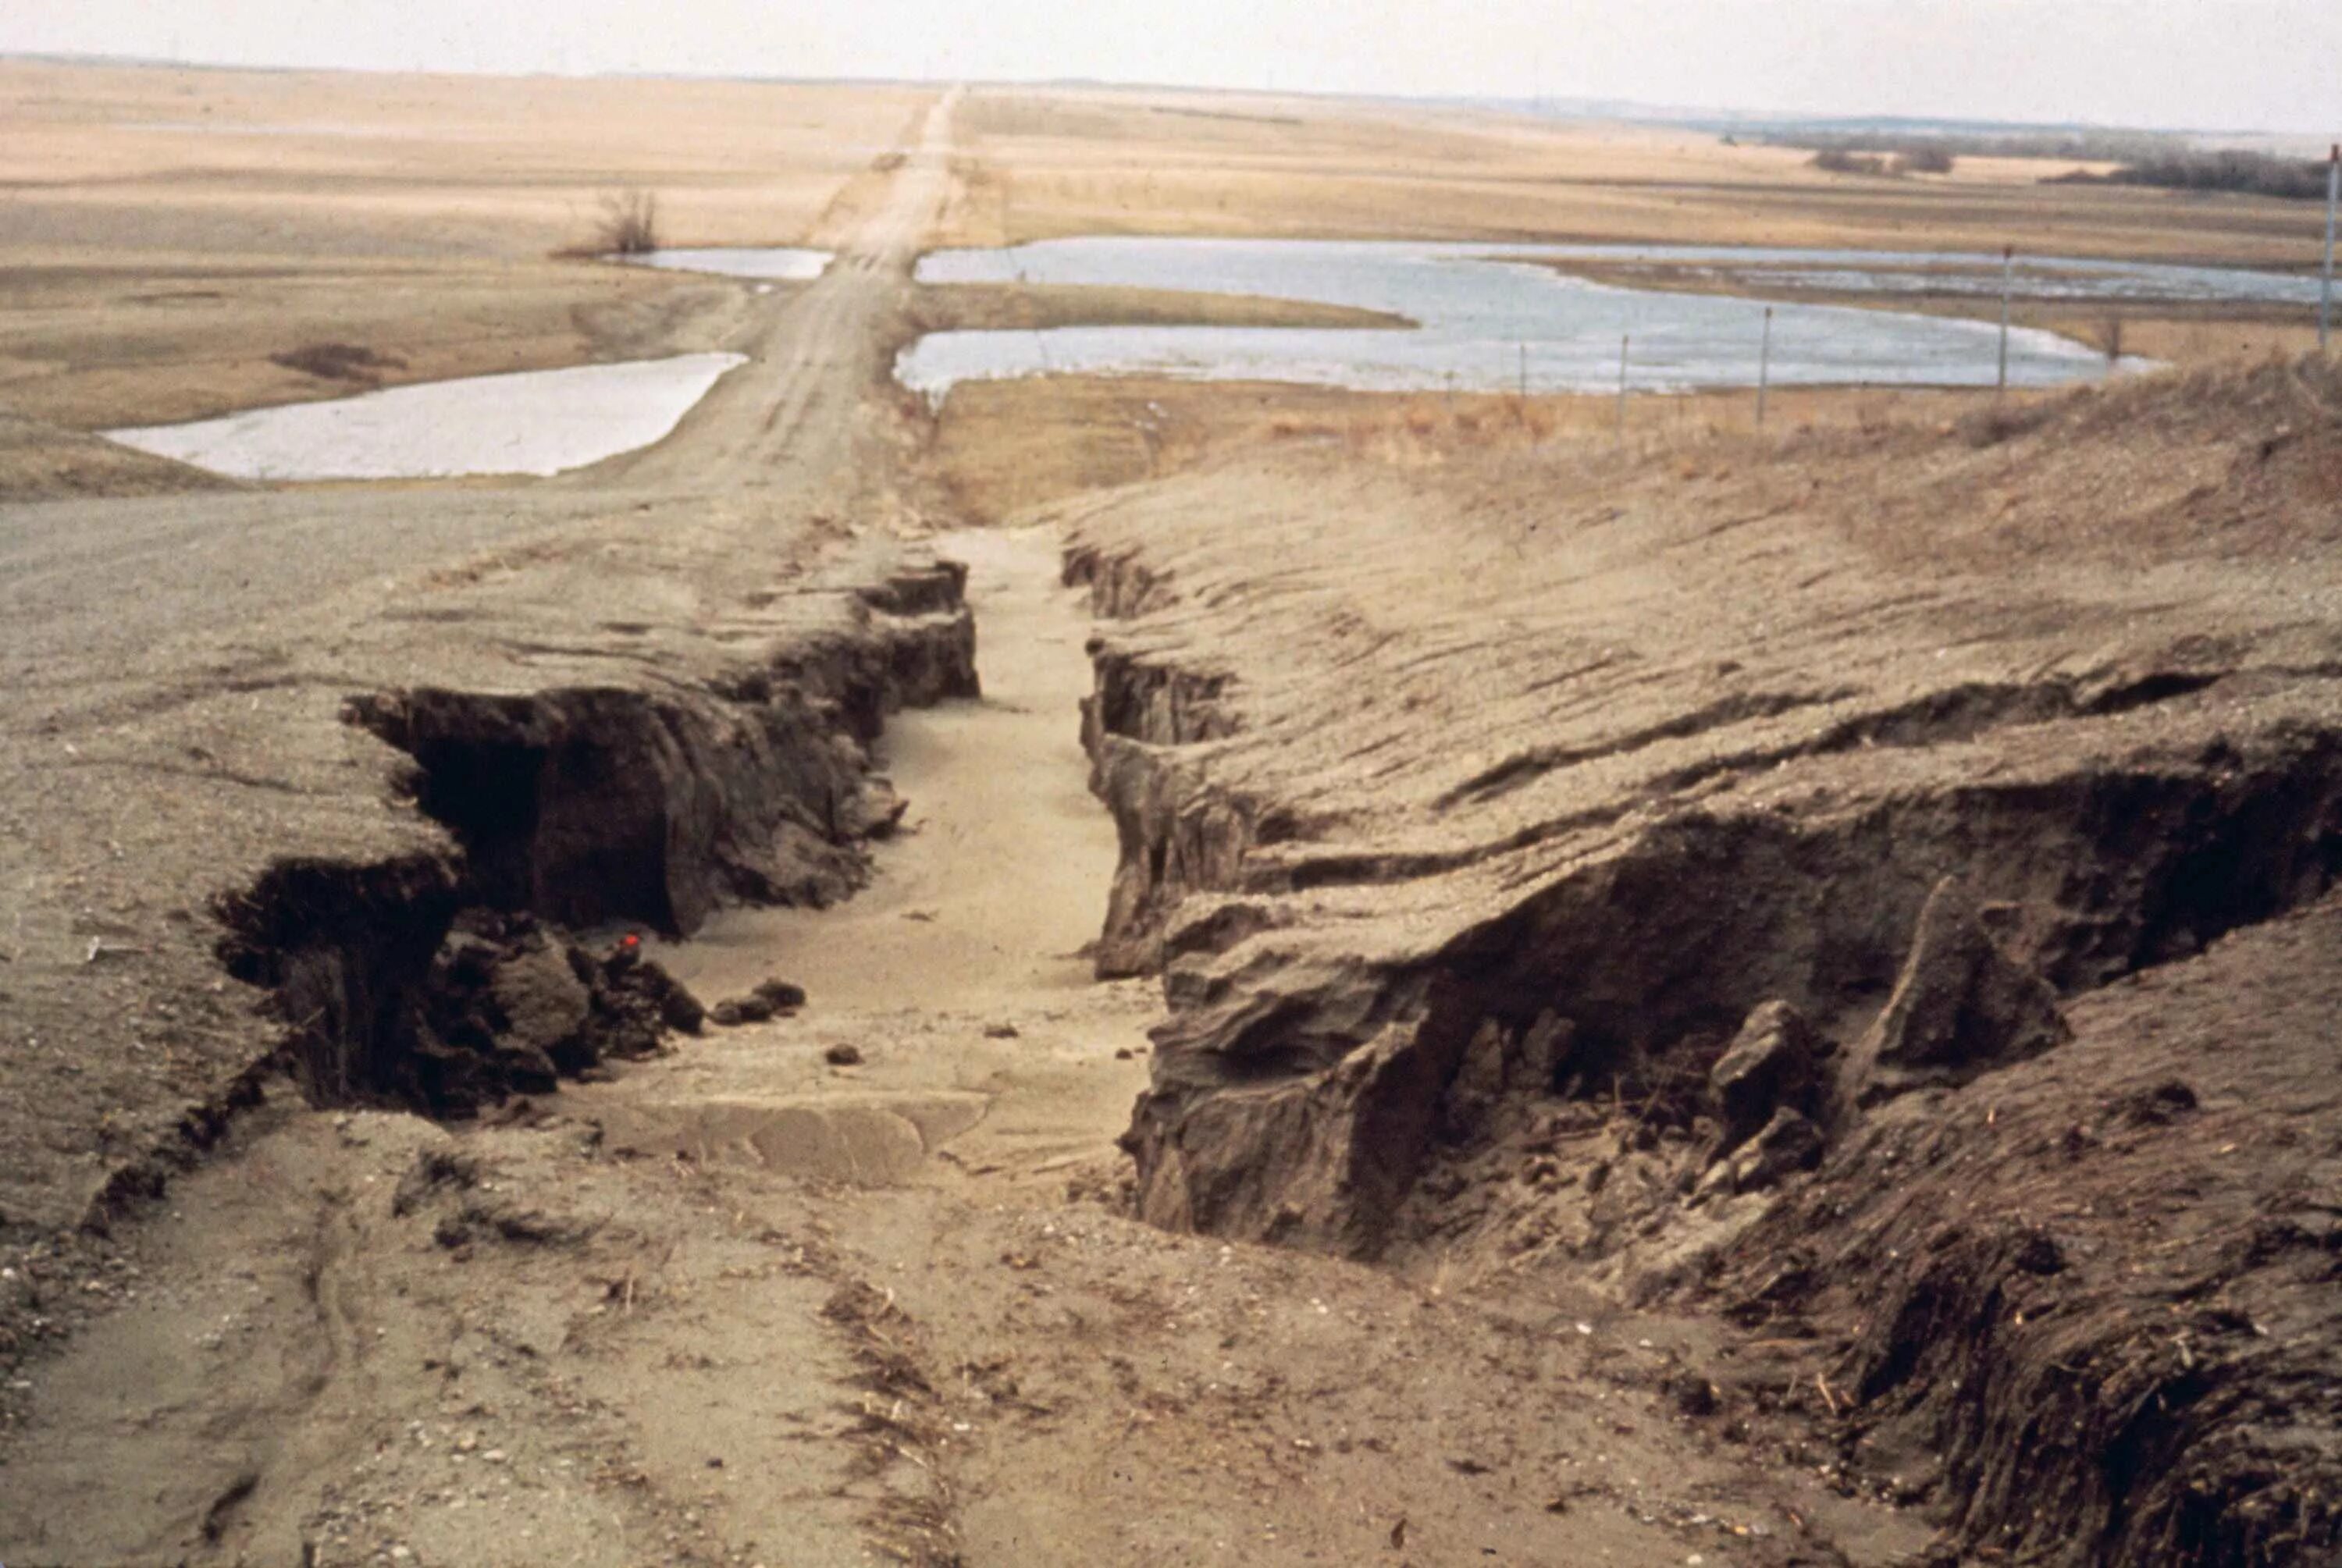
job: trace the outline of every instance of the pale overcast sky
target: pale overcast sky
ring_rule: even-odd
[[[1264,0],[0,0],[0,52],[115,55],[217,63],[507,72],[641,72],[743,75],[1108,80],[1376,94],[1606,97],[1680,105],[2342,133],[2342,0],[1351,0],[1342,5]]]

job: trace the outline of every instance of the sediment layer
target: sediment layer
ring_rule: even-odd
[[[821,904],[850,893],[867,874],[866,842],[891,830],[905,804],[871,770],[868,748],[895,708],[976,694],[974,628],[957,564],[920,562],[860,591],[843,626],[701,687],[558,689],[515,696],[422,688],[357,694],[345,717],[414,759],[405,789],[455,840],[450,853],[382,863],[302,860],[275,864],[253,886],[223,896],[223,960],[236,978],[268,989],[288,1030],[283,1055],[314,1104],[403,1104],[435,1114],[468,1114],[512,1088],[547,1088],[555,1068],[581,1069],[618,1047],[595,1042],[604,1015],[624,1022],[619,998],[653,963],[604,965],[558,933],[619,924],[680,938],[725,902]],[[462,1009],[464,1027],[443,1026],[452,992],[472,984],[448,944],[485,934],[544,947],[498,916],[541,923],[554,934],[545,964],[575,971],[575,1023],[546,1040],[513,1042],[505,1009]],[[511,971],[512,952],[495,954],[476,984],[501,983]],[[666,988],[655,980],[646,996],[655,1034]],[[494,929],[457,934],[459,924],[484,914]]]

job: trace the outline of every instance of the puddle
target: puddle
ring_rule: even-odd
[[[820,250],[783,247],[706,247],[665,249],[623,258],[626,263],[673,270],[700,272],[755,279],[782,281],[809,281],[819,278],[834,257],[834,253]]]
[[[734,354],[701,353],[662,359],[457,379],[376,391],[345,399],[277,406],[188,424],[106,431],[115,442],[237,478],[276,480],[421,478],[485,474],[550,475],[655,443],[666,436],[723,375],[746,359]]]
[[[1307,300],[1396,314],[1420,324],[1417,331],[1142,326],[1093,326],[929,334],[899,355],[896,373],[905,385],[939,401],[956,382],[1046,374],[1158,374],[1195,379],[1256,379],[1373,390],[1606,391],[1618,385],[1620,337],[1630,335],[1629,385],[1646,393],[1755,384],[1764,305],[1747,298],[1632,288],[1572,275],[1543,262],[1709,264],[1735,275],[1767,267],[1797,269],[1800,284],[1875,292],[1997,290],[1998,257],[1755,248],[1092,237],[1039,242],[1003,250],[946,250],[922,258],[919,282],[1112,285]],[[1787,385],[1990,385],[1997,375],[1998,327],[1993,322],[1833,305],[1776,304],[1770,377]],[[2066,298],[2314,299],[2315,280],[2218,269],[2032,258],[2020,279],[2026,293]],[[2011,333],[2009,377],[2016,385],[2044,386],[2107,375],[2107,360],[2096,348],[2041,329]]]

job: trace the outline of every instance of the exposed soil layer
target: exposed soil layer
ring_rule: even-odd
[[[2101,1003],[2295,929],[2342,871],[2342,603],[2322,547],[2342,524],[2342,383],[2317,362],[2068,395],[1988,438],[1930,429],[1698,448],[1670,473],[1574,454],[1460,460],[1431,483],[1411,471],[1296,475],[1279,509],[1238,464],[1081,514],[1066,569],[1119,624],[1099,640],[1085,737],[1124,847],[1098,963],[1109,974],[1161,965],[1172,1014],[1130,1131],[1141,1212],[1158,1223],[1415,1263],[1460,1256],[1576,1268],[1646,1301],[1732,1281],[1837,1354],[1816,1387],[1852,1437],[1896,1415],[1945,1453],[1948,1517],[1967,1540],[2072,1562],[2312,1562],[2331,1539],[2336,1387],[2325,1327],[2167,1382],[2137,1351],[2147,1254],[2107,1233],[2103,1303],[2010,1338],[2011,1280],[2060,1274],[2018,1232],[1974,1220],[1978,1173],[2073,1191],[2062,1132],[2112,1115],[2081,1062],[2097,1051],[2145,1063],[2136,1114],[2161,1124],[2200,1090],[2185,1045],[2143,1039]],[[2323,1245],[2297,1215],[2302,1173],[2237,1161],[2207,1166],[2186,1213],[2296,1227],[2306,1270],[2255,1321],[2322,1312],[2304,1293]],[[1990,1107],[2044,1080],[2038,1142],[2001,1129],[1986,1154],[1954,1135],[1961,1106]],[[2248,1073],[2292,1083],[2327,1055],[2325,1031],[2255,1029]],[[2152,1139],[2106,1193],[2179,1179]],[[2302,1113],[2312,1146],[2337,1135],[2327,1101]],[[2221,1004],[2254,1016],[2256,989],[2248,969]],[[2221,1274],[2219,1232],[2187,1277]]]
[[[2073,1040],[2039,1058],[1947,1092],[1915,1096],[1867,1116],[1827,1163],[1718,1257],[1701,1290],[1762,1336],[1803,1337],[1800,1382],[1822,1375],[1848,1403],[1837,1433],[1848,1453],[1937,1452],[1931,1481],[1950,1521],[1971,1540],[2023,1559],[2165,1563],[2320,1563],[2342,1550],[2342,1443],[2337,1443],[2336,1391],[2342,1386],[2342,1318],[2337,1318],[2337,1097],[2330,1065],[2303,1043],[2331,1031],[2342,904],[2333,900],[2228,937],[2200,956],[2132,977],[2072,1002]]]
[[[697,1034],[705,1010],[629,941],[599,957],[563,937],[562,930],[628,923],[676,937],[696,930],[722,901],[825,904],[857,886],[866,873],[866,842],[891,830],[904,805],[871,771],[868,749],[893,709],[976,694],[973,623],[963,599],[965,567],[939,562],[911,566],[861,592],[863,611],[846,630],[721,680],[718,690],[600,688],[507,697],[424,688],[354,697],[345,715],[415,759],[409,787],[419,807],[452,830],[461,853],[371,864],[296,861],[273,865],[252,887],[222,897],[222,959],[236,979],[267,989],[289,1031],[284,1054],[302,1092],[316,1105],[404,1105],[435,1116],[467,1115],[511,1093],[543,1093],[609,1056],[648,1054],[670,1029]]]

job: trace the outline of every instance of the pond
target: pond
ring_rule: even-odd
[[[821,276],[835,255],[828,251],[789,247],[703,247],[663,249],[620,258],[631,264],[671,270],[700,272],[767,281],[811,281]]]
[[[701,353],[660,359],[455,379],[380,390],[336,400],[261,408],[194,423],[112,430],[104,434],[123,444],[235,477],[265,480],[385,479],[494,474],[551,475],[662,440],[726,371],[746,361],[741,355]]]
[[[1937,293],[1997,292],[1999,257],[1760,248],[1100,237],[929,253],[916,270],[921,283],[1105,285],[1307,300],[1398,315],[1418,324],[1414,330],[1162,326],[1072,326],[1036,331],[960,331],[926,335],[897,356],[897,378],[936,401],[960,381],[1050,374],[1154,374],[1196,379],[1281,381],[1373,390],[1606,391],[1618,385],[1623,336],[1628,384],[1640,392],[1752,385],[1757,378],[1764,305],[1732,295],[1631,287],[1570,275],[1568,265],[1698,264],[1720,269],[1728,287],[1764,267],[1793,271],[1801,285],[1891,295],[1933,285]],[[1998,327],[1993,321],[1841,305],[1775,304],[1769,375],[1777,385],[1990,385],[1998,375]],[[2280,275],[2035,257],[2026,262],[2019,292],[2075,300],[2138,298],[2315,300],[2316,281]],[[2010,382],[2040,387],[2105,375],[2111,369],[2099,349],[2045,330],[2019,327],[2010,333]]]

